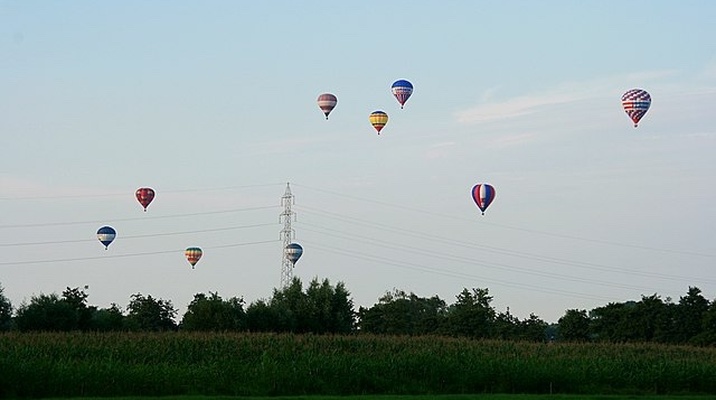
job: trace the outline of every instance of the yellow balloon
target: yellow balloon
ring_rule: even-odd
[[[373,127],[375,128],[379,136],[381,131],[388,122],[388,116],[386,112],[380,111],[374,111],[369,115],[369,120]]]

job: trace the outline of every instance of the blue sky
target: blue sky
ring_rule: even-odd
[[[170,299],[182,314],[194,293],[214,291],[225,297],[242,296],[249,302],[269,296],[280,280],[279,201],[288,181],[296,198],[296,239],[306,250],[294,273],[306,282],[315,277],[345,283],[357,305],[370,306],[386,291],[399,289],[452,302],[463,287],[489,288],[495,308],[526,319],[531,312],[553,323],[569,308],[587,309],[656,293],[675,300],[697,285],[708,299],[716,298],[714,152],[716,136],[710,117],[716,100],[715,4],[705,1],[570,2],[375,2],[345,3],[265,1],[40,2],[0,1],[0,130],[3,140],[0,161],[0,284],[16,306],[33,295],[89,285],[90,304],[124,306],[136,292]],[[636,86],[651,92],[653,105],[636,130],[620,106],[621,93]],[[468,195],[472,186],[482,181],[496,186],[496,199],[483,217]],[[416,90],[402,111],[389,91],[392,81],[410,79]],[[139,186],[153,186],[158,196],[145,215],[132,195]],[[314,100],[322,92],[336,93],[339,104],[326,122]],[[96,229],[106,224],[116,227],[119,236],[107,252],[95,238]],[[383,109],[391,118],[379,137],[368,123],[369,113]],[[192,271],[180,252],[191,245],[204,248],[205,256]]]

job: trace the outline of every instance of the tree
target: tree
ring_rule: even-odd
[[[630,339],[630,330],[627,322],[629,318],[628,310],[635,307],[635,301],[624,303],[609,303],[604,306],[596,308],[590,311],[591,329],[596,340],[609,342],[622,342]]]
[[[686,295],[680,298],[679,302],[675,307],[674,319],[675,325],[675,334],[677,343],[688,343],[693,338],[702,333],[704,327],[703,323],[710,305],[708,300],[702,296],[700,288],[695,287],[689,287]]]
[[[276,318],[274,325],[276,332],[283,332],[302,333],[309,332],[306,328],[308,322],[303,317],[307,316],[305,295],[304,295],[301,281],[298,277],[294,277],[289,285],[282,289],[274,289],[273,296],[269,303],[270,308],[274,311]]]
[[[381,334],[406,335],[418,335],[438,333],[444,322],[446,311],[446,303],[437,296],[426,298],[420,297],[412,293],[408,294],[400,289],[385,294],[379,299],[378,303],[370,308],[359,307],[358,315],[359,321],[358,325],[361,332]]]
[[[634,333],[631,339],[635,341],[646,341],[663,342],[667,341],[671,331],[671,327],[669,315],[669,311],[671,307],[670,299],[664,301],[656,294],[648,296],[642,295],[641,301],[637,302],[635,307],[630,310],[628,321],[632,332]]]
[[[90,329],[93,314],[96,310],[96,307],[87,305],[88,294],[83,290],[87,290],[89,287],[85,285],[84,289],[66,287],[62,294],[62,300],[69,305],[73,311],[74,309],[76,325],[74,329],[77,329],[85,331]]]
[[[313,279],[306,290],[305,297],[305,315],[302,316],[306,322],[305,329],[310,332],[317,333],[349,333],[354,329],[355,321],[355,314],[350,294],[345,288],[344,284],[340,282],[335,287],[331,286],[330,282],[326,279],[319,283],[318,279]]]
[[[586,310],[569,309],[565,313],[558,321],[558,330],[560,340],[583,342],[590,340],[590,319]]]
[[[701,333],[691,338],[691,343],[701,345],[716,345],[716,300],[713,300],[710,304],[703,317]]]
[[[462,292],[456,296],[457,301],[448,308],[447,321],[447,332],[452,335],[457,336],[462,336],[474,338],[487,338],[491,336],[496,316],[496,312],[490,305],[492,299],[487,288],[473,288],[471,292],[465,287]]]
[[[348,333],[352,331],[355,324],[355,313],[350,295],[343,283],[338,283],[334,288],[326,278],[320,283],[317,278],[312,280],[304,293],[300,278],[294,277],[290,284],[281,290],[275,289],[271,300],[267,303],[263,302],[257,305],[256,309],[251,307],[250,329],[265,329],[266,318],[270,313],[274,318],[272,331],[302,333]],[[260,327],[254,324],[261,323]]]
[[[544,342],[547,338],[546,333],[548,326],[548,324],[536,315],[531,313],[528,319],[520,321],[519,328],[518,339],[535,342]]]
[[[245,329],[246,321],[246,314],[243,308],[243,299],[234,297],[225,301],[216,293],[210,292],[208,297],[202,293],[195,294],[194,298],[189,305],[180,325],[181,329],[189,331],[233,331]]]
[[[277,313],[269,304],[266,300],[259,299],[248,306],[246,310],[246,327],[251,332],[277,332],[278,328],[276,324],[278,317]]]
[[[77,329],[77,315],[75,311],[68,303],[63,301],[55,292],[49,295],[41,294],[37,296],[32,296],[29,304],[23,303],[17,310],[15,321],[17,329],[21,331],[69,331]]]
[[[18,308],[15,320],[17,328],[22,331],[60,331],[89,330],[92,316],[96,308],[87,305],[87,294],[83,289],[67,287],[61,297],[56,294],[33,296],[29,304],[23,304]]]
[[[338,282],[334,288],[331,300],[331,331],[335,333],[349,333],[354,331],[356,327],[356,313],[353,301],[348,290],[343,282]]]
[[[610,303],[606,306],[594,309],[591,314],[593,332],[599,340],[613,342],[641,342],[650,341],[663,342],[667,341],[672,331],[670,298],[664,301],[656,294],[648,296],[642,295],[640,302],[630,301],[623,303]]]
[[[10,329],[12,318],[12,305],[10,301],[4,294],[4,290],[1,284],[0,286],[0,331],[6,331]]]
[[[119,306],[113,303],[109,308],[98,309],[92,314],[91,329],[97,331],[105,332],[110,331],[123,331],[125,323],[124,320],[125,318]]]
[[[493,328],[492,336],[499,339],[510,340],[519,337],[520,327],[520,323],[519,319],[512,315],[508,307],[505,313],[500,312],[496,316]]]
[[[172,304],[169,300],[156,299],[149,295],[145,297],[140,293],[132,295],[129,305],[127,307],[128,313],[125,320],[128,329],[135,331],[167,331],[176,329],[176,325],[174,318],[177,313]]]

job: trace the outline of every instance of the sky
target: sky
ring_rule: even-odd
[[[241,2],[229,1],[0,1],[0,250],[0,286],[16,308],[36,296],[86,286],[90,305],[125,307],[136,292],[171,301],[182,316],[195,293],[217,292],[222,298],[243,297],[246,303],[269,298],[281,280],[280,201],[288,184],[294,197],[292,229],[305,251],[292,272],[307,285],[313,278],[346,284],[356,307],[372,307],[387,291],[400,290],[423,297],[439,296],[450,305],[464,288],[488,288],[494,309],[524,319],[532,314],[554,323],[569,309],[590,309],[655,294],[675,302],[696,286],[708,300],[716,300],[716,133],[711,118],[716,100],[716,3],[708,1],[542,1]],[[620,95],[633,87],[648,90],[652,106],[636,129],[622,109]],[[469,195],[478,182],[495,186],[496,198],[483,216]],[[413,82],[414,92],[402,110],[389,88],[399,78]],[[319,93],[335,93],[339,102],[327,121],[315,102]],[[137,187],[154,187],[157,196],[145,213],[133,195]],[[96,239],[97,228],[112,225],[119,235],[107,250]],[[387,112],[390,120],[379,136],[367,120],[375,109]],[[185,260],[183,249],[200,246],[205,254],[193,270]]]

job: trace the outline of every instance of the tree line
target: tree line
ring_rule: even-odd
[[[451,305],[438,296],[424,297],[398,290],[386,293],[372,306],[355,308],[349,292],[343,283],[333,285],[327,280],[313,279],[304,290],[301,280],[295,277],[288,287],[274,290],[271,298],[258,300],[246,305],[242,297],[223,298],[217,293],[197,293],[177,323],[178,312],[171,301],[137,293],[132,295],[125,309],[115,304],[107,308],[100,308],[88,304],[86,288],[67,288],[60,294],[39,294],[14,309],[0,285],[0,331],[210,331],[281,332],[327,334],[434,335],[457,337],[533,341],[630,342],[651,342],[671,344],[716,345],[716,301],[708,301],[697,287],[689,287],[688,292],[676,302],[656,295],[644,296],[638,301],[612,303],[590,310],[570,309],[555,323],[549,324],[533,314],[524,319],[517,318],[507,310],[499,313],[491,304],[493,299],[487,288],[462,289]]]

